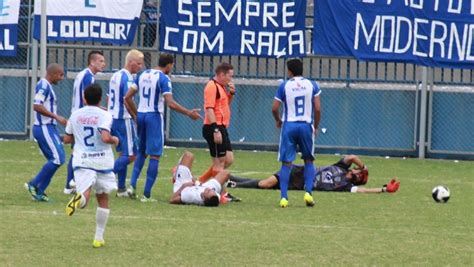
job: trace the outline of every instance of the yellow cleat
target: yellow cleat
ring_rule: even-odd
[[[79,208],[81,202],[81,198],[82,198],[81,194],[77,193],[71,198],[71,199],[66,206],[66,215],[71,216],[72,216],[77,208]]]
[[[105,246],[105,241],[103,240],[94,240],[92,245],[94,249],[95,248],[99,248]]]
[[[313,207],[315,204],[315,202],[311,194],[307,192],[306,192],[304,196],[304,200],[306,204],[307,207]]]
[[[283,197],[280,201],[280,206],[281,208],[285,208],[288,207],[288,200],[284,198]]]

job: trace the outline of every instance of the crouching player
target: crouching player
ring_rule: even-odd
[[[174,174],[173,194],[170,200],[170,204],[191,204],[214,207],[218,206],[220,202],[220,196],[224,182],[225,184],[229,177],[229,172],[226,170],[222,170],[213,178],[202,184],[196,181],[191,172],[194,155],[190,152],[185,151]]]
[[[98,107],[101,100],[102,92],[101,87],[95,83],[85,88],[84,95],[86,106],[73,112],[66,127],[66,134],[64,138],[64,143],[74,143],[73,160],[72,164],[76,183],[76,193],[69,202],[66,207],[66,214],[71,217],[77,209],[86,207],[89,201],[92,188],[95,188],[98,205],[96,213],[96,231],[93,243],[93,248],[98,248],[105,245],[103,237],[110,211],[108,205],[108,196],[112,191],[118,189],[113,171],[114,161],[114,156],[111,145],[117,145],[120,139],[110,134],[112,122],[112,115]]]

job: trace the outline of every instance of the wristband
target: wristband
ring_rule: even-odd
[[[385,193],[387,192],[387,185],[386,184],[382,186],[382,191],[380,192]]]

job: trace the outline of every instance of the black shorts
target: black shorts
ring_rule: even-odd
[[[232,151],[232,149],[228,133],[226,127],[222,125],[218,125],[218,129],[220,130],[222,137],[222,144],[215,144],[214,139],[214,127],[210,125],[203,125],[203,136],[206,140],[210,151],[210,155],[214,158],[219,157],[223,157],[225,156],[227,151]]]

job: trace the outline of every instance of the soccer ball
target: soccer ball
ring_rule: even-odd
[[[450,196],[450,192],[448,188],[445,186],[440,185],[435,187],[434,187],[432,191],[432,196],[435,201],[441,203],[445,203],[449,200]]]

